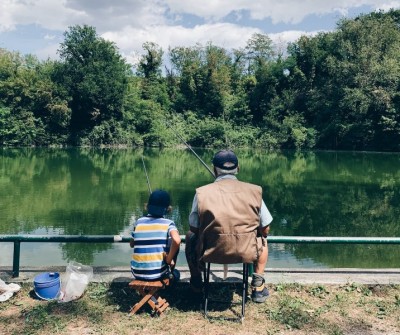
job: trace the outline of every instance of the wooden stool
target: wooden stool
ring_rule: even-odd
[[[168,286],[170,282],[168,278],[167,278],[156,281],[146,281],[134,280],[129,283],[129,286],[137,291],[142,297],[142,299],[132,307],[130,313],[134,314],[147,302],[151,306],[152,310],[160,316],[168,308],[169,304],[166,300],[160,297],[157,293],[158,289],[163,289]]]

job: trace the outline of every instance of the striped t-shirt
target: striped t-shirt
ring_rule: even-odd
[[[135,225],[132,233],[132,237],[134,240],[134,248],[132,249],[131,270],[135,278],[142,280],[155,280],[160,278],[168,271],[168,266],[162,257],[164,252],[168,253],[170,245],[170,232],[177,229],[174,222],[168,219],[162,218],[156,218],[147,216],[138,219]]]

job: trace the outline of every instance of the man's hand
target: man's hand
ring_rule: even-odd
[[[267,237],[269,233],[270,230],[270,226],[269,225],[265,227],[263,227],[261,228],[260,226],[259,230],[260,234],[264,237]]]

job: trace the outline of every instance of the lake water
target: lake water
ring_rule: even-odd
[[[195,188],[212,181],[211,175],[187,149],[33,149],[14,149],[2,148],[0,152],[0,234],[129,235],[134,220],[142,215],[149,193],[142,162],[144,157],[152,189],[161,188],[171,193],[174,211],[169,215],[176,223],[182,236],[187,231],[189,214]],[[243,181],[252,182],[263,186],[263,197],[274,218],[271,227],[271,235],[306,236],[400,237],[400,154],[336,152],[271,152],[258,150],[236,150],[241,168],[238,178]],[[270,244],[270,255],[267,267],[311,268],[350,267],[378,268],[399,267],[400,245],[368,245]],[[21,243],[21,266],[34,265],[64,265],[71,260],[93,265],[129,266],[130,250],[128,244],[36,243]],[[0,266],[8,266],[12,264],[13,243],[0,243]],[[198,149],[197,154],[210,165],[214,151]],[[185,263],[182,251],[178,262]]]

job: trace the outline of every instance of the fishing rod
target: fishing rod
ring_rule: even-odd
[[[141,157],[144,169],[145,175],[146,175],[147,183],[150,196],[152,192],[151,188],[150,183],[150,182],[147,171],[144,160],[143,155]],[[114,235],[114,241],[117,242],[122,241],[122,236],[120,235]]]
[[[149,191],[149,194],[153,193],[152,192],[150,184],[150,182],[149,178],[145,164],[143,156],[141,157],[144,169],[145,175],[146,175],[147,183]]]
[[[215,174],[213,172],[209,167],[197,154],[191,147],[180,135],[175,129],[172,129],[174,133],[185,145],[194,155],[210,173],[214,178],[216,178]],[[223,275],[224,281],[227,277],[228,273],[228,266],[229,265],[225,264],[223,266]],[[166,121],[168,127],[172,128],[172,126],[167,122]]]
[[[174,133],[185,145],[194,155],[210,173],[215,179],[216,177],[214,173],[209,167],[197,154],[192,148],[180,135],[175,129],[172,129]],[[223,266],[223,275],[224,281],[227,277],[228,273],[228,266],[229,265],[225,264]],[[173,127],[167,122],[166,121],[167,127],[168,125],[171,129]]]
[[[146,167],[144,160],[143,154],[141,158],[142,160],[143,166],[147,181],[147,183],[150,196],[152,193],[150,182]],[[170,265],[168,264],[167,263],[169,270],[169,279],[172,280],[174,279],[173,270],[172,270]],[[163,251],[163,257],[165,260],[166,255],[165,251],[164,253]]]
[[[182,141],[185,145],[194,155],[210,173],[215,179],[215,175],[214,173],[210,168],[197,154],[192,148],[182,137],[175,129],[172,129],[174,134]],[[172,128],[170,124],[167,121],[167,125],[171,128]]]

